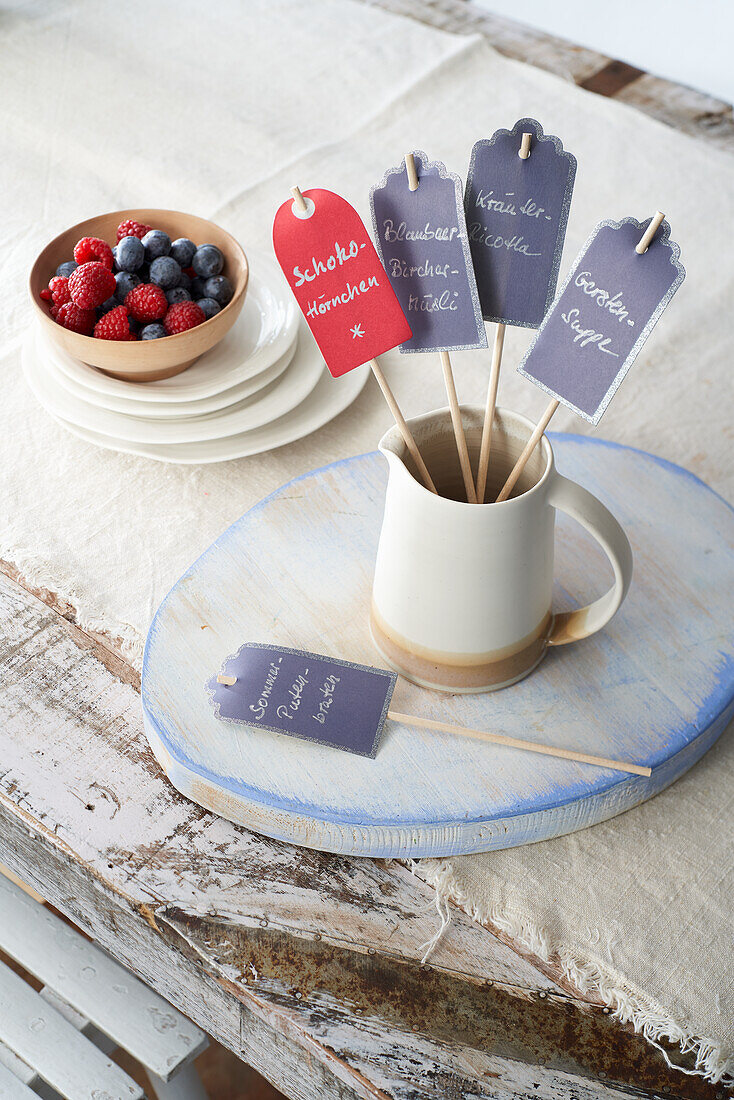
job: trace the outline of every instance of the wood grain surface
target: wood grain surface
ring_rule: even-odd
[[[560,1100],[645,1096],[715,1100],[716,1088],[668,1069],[661,1054],[555,979],[552,968],[538,967],[459,912],[430,964],[420,966],[421,947],[438,925],[431,890],[403,864],[326,855],[259,837],[206,812],[172,790],[147,747],[133,674],[99,640],[89,637],[65,616],[4,575],[0,580],[0,859],[105,948],[291,1097],[436,1100],[443,1097]]]
[[[437,924],[432,891],[400,863],[322,855],[255,836],[195,806],[170,789],[142,734],[138,673],[119,656],[118,640],[80,630],[72,607],[50,590],[29,592],[11,562],[0,565],[0,857],[77,924],[292,1098],[348,1098],[576,1100],[634,1097],[722,1100],[724,1090],[668,1069],[661,1054],[565,986],[550,968],[513,950],[499,930],[478,928],[459,912],[428,968],[420,968],[416,945],[431,936]],[[734,147],[731,105],[649,74],[633,75],[606,56],[493,15],[469,0],[364,0],[450,31],[481,34],[500,52],[619,99],[680,130],[731,151]],[[137,807],[134,832],[127,836],[118,816]],[[448,1030],[443,1001],[453,1014]]]
[[[550,436],[559,472],[584,486],[607,505],[626,530],[634,552],[634,577],[626,603],[599,635],[550,651],[539,668],[521,683],[496,693],[468,695],[433,693],[399,678],[391,707],[406,714],[651,766],[653,776],[645,778],[389,721],[375,760],[218,719],[203,685],[244,642],[283,645],[362,664],[382,664],[369,636],[368,609],[387,475],[385,459],[376,453],[346,460],[299,477],[252,508],[194,563],[164,600],[153,621],[145,650],[142,691],[146,731],[159,761],[177,789],[209,809],[267,835],[310,847],[356,855],[414,857],[488,851],[561,835],[615,815],[658,793],[689,768],[722,732],[734,711],[728,547],[734,542],[734,513],[722,499],[685,471],[642,452],[585,436]],[[598,548],[558,511],[555,611],[568,609],[605,589],[609,570]]]

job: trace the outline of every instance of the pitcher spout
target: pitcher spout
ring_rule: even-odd
[[[379,450],[388,462],[389,481],[401,486],[407,492],[415,480],[412,468],[412,460],[409,456],[405,443],[398,427],[394,425],[381,438],[378,445]]]
[[[435,482],[437,474],[441,477],[444,489],[452,489],[455,465],[461,480],[455,437],[449,408],[444,408],[411,418],[408,425],[419,452]],[[391,480],[394,474],[397,483],[410,483],[429,495],[436,501],[436,494],[429,491],[397,425],[393,425],[382,437],[379,443],[379,450],[387,459]],[[475,435],[478,441],[482,423],[475,410],[465,406],[462,410],[468,437]],[[443,492],[439,489],[439,497],[450,496],[461,499],[452,492]]]
[[[378,447],[379,451],[383,454],[391,465],[396,461],[402,465],[403,454],[405,450],[405,445],[397,425],[394,425],[384,433],[379,442]]]

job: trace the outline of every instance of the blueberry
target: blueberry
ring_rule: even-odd
[[[150,281],[165,290],[177,286],[179,282],[181,273],[181,269],[178,263],[170,256],[162,256],[153,260],[150,266]]]
[[[138,335],[142,327],[143,327],[141,323],[134,318],[129,316],[128,319],[129,329],[133,334]]]
[[[146,261],[137,272],[141,282],[146,283],[150,283],[150,264]]]
[[[61,263],[56,270],[55,274],[56,276],[67,277],[75,270],[78,265],[75,261],[72,260]]]
[[[116,246],[115,258],[118,268],[123,271],[131,272],[135,272],[143,265],[145,258],[145,250],[141,240],[134,236],[128,236],[121,239]]]
[[[206,287],[205,289],[206,280],[199,276],[195,276],[191,282],[190,291],[194,300],[198,300],[200,298],[206,297]]]
[[[187,290],[191,290],[192,280],[186,273],[182,271],[179,279],[178,286],[183,288]]]
[[[196,250],[191,264],[196,274],[202,277],[207,278],[221,273],[224,266],[224,257],[221,251],[215,245],[209,244],[203,244]]]
[[[103,302],[101,306],[97,307],[97,311],[98,317],[104,316],[107,313],[112,309],[120,305],[120,302],[114,295],[104,302]]]
[[[140,332],[140,340],[146,340],[162,338],[167,336],[166,330],[162,324],[158,323],[151,323],[142,328]]]
[[[170,254],[180,265],[183,268],[190,266],[196,249],[194,242],[187,238],[182,237],[174,241],[171,246]]]
[[[210,297],[204,297],[197,300],[197,304],[203,311],[207,320],[216,315],[220,311],[221,307],[217,301]]]
[[[165,291],[166,298],[169,304],[175,304],[184,301],[191,301],[191,295],[188,290],[181,286],[176,286]]]
[[[226,276],[220,275],[215,275],[207,279],[205,283],[205,297],[212,298],[222,307],[226,305],[231,301],[234,292],[230,281]]]
[[[137,274],[131,273],[126,271],[122,271],[115,274],[116,287],[115,296],[118,300],[118,304],[123,303],[127,295],[133,288],[139,284],[141,280]]]
[[[170,253],[171,245],[170,237],[164,231],[152,229],[141,239],[145,250],[145,258],[150,262],[159,257],[166,256]]]

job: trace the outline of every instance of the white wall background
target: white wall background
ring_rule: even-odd
[[[691,86],[727,102],[734,103],[734,0],[590,0],[477,0],[478,4],[495,13],[567,39],[660,76]]]

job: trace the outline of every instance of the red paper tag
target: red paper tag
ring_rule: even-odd
[[[273,223],[273,243],[276,256],[332,375],[338,377],[411,338],[412,333],[365,226],[352,206],[333,192],[321,188],[303,192],[310,212],[299,216],[292,200],[285,201],[277,212]]]

